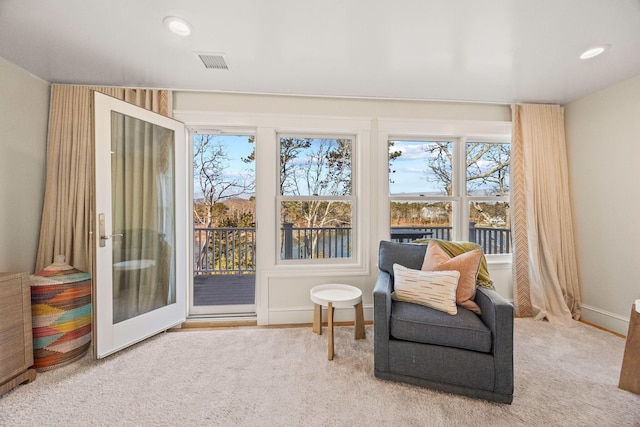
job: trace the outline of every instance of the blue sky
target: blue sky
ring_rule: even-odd
[[[244,163],[241,159],[249,156],[253,150],[255,144],[247,143],[249,136],[223,135],[215,135],[217,141],[224,146],[228,156],[226,167],[224,173],[225,179],[230,180],[234,178],[239,178],[249,173],[255,175],[255,167],[254,163]],[[202,194],[197,183],[194,180],[194,199],[200,198]],[[251,195],[246,195],[247,198]]]
[[[435,177],[432,171],[428,168],[427,161],[429,154],[422,149],[426,142],[412,141],[394,141],[395,145],[389,151],[401,151],[402,155],[394,160],[391,166],[391,170],[396,172],[390,174],[391,183],[390,184],[390,194],[397,194],[408,193],[419,194],[442,194],[442,189],[441,184],[435,181]]]
[[[428,165],[429,158],[434,155],[424,151],[424,147],[430,144],[426,141],[401,141],[395,141],[389,151],[401,151],[402,155],[394,160],[390,169],[396,171],[389,176],[391,180],[390,189],[390,194],[401,194],[405,193],[417,194],[443,195],[443,184],[436,176]],[[467,182],[467,189],[472,196],[494,195],[496,188],[496,184],[478,179],[473,179]],[[477,177],[478,171],[487,172],[494,168],[497,160],[491,157],[496,154],[494,150],[492,155],[485,153],[467,172]],[[466,149],[474,151],[485,146],[494,144],[479,142],[480,146],[473,147],[477,142],[468,142]],[[509,178],[507,168],[506,183],[508,187]],[[452,152],[454,147],[449,147]],[[496,178],[497,174],[492,176]]]
[[[390,191],[394,194],[408,193],[431,194],[442,194],[441,190],[433,180],[428,181],[427,176],[434,177],[432,172],[427,173],[428,168],[426,161],[428,154],[423,151],[424,142],[406,141],[396,141],[393,150],[402,151],[402,155],[393,161],[392,170],[396,171],[390,176],[393,181],[390,185]],[[255,169],[253,163],[249,164],[242,162],[241,158],[249,156],[253,149],[254,145],[247,142],[248,136],[222,135],[216,135],[216,139],[225,146],[229,158],[225,172],[227,178],[237,177],[250,171],[254,173]],[[198,187],[194,184],[194,197],[198,198],[200,194]]]
[[[391,169],[396,172],[391,174],[390,193],[395,194],[443,194],[441,184],[437,182],[435,176],[428,166],[427,161],[429,154],[423,150],[425,141],[396,141],[391,150],[396,151],[401,151],[402,155],[394,160]],[[246,164],[240,160],[249,156],[253,150],[254,145],[247,142],[249,136],[221,135],[216,135],[216,139],[226,147],[226,151],[229,157],[225,171],[226,178],[229,179],[249,173],[254,174],[255,168],[254,163]],[[199,189],[195,185],[194,190],[194,197],[199,198]]]

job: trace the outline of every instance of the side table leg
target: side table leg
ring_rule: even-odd
[[[322,325],[321,321],[322,315],[322,306],[318,304],[315,304],[314,310],[313,321],[313,325],[312,329],[315,334],[321,335],[322,333]]]
[[[334,308],[332,302],[328,302],[328,359],[333,361],[334,353],[334,331],[333,326]]]
[[[366,337],[364,321],[363,308],[362,300],[355,306],[355,339],[365,339]]]
[[[640,314],[635,309],[635,304],[632,306],[628,330],[619,381],[619,388],[638,394],[640,394]]]

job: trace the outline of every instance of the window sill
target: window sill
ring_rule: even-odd
[[[367,266],[360,263],[353,262],[347,263],[332,263],[328,262],[310,263],[302,263],[298,264],[294,262],[279,262],[272,271],[277,271],[279,275],[315,276],[320,275],[332,276],[339,275],[366,275],[370,272]]]
[[[512,254],[502,254],[500,255],[486,255],[487,264],[490,266],[494,266],[509,265],[509,267],[512,263]]]

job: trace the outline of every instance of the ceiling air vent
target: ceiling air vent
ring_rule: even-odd
[[[224,70],[228,70],[229,68],[226,62],[225,58],[222,54],[204,53],[195,53],[200,59],[204,65],[206,69]]]

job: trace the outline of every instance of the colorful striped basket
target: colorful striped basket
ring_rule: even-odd
[[[34,366],[37,371],[44,371],[68,364],[82,357],[89,348],[91,340],[91,314],[92,308],[91,285],[91,275],[73,268],[64,262],[64,256],[57,256],[55,262],[41,271],[31,276],[31,290],[33,333]]]

